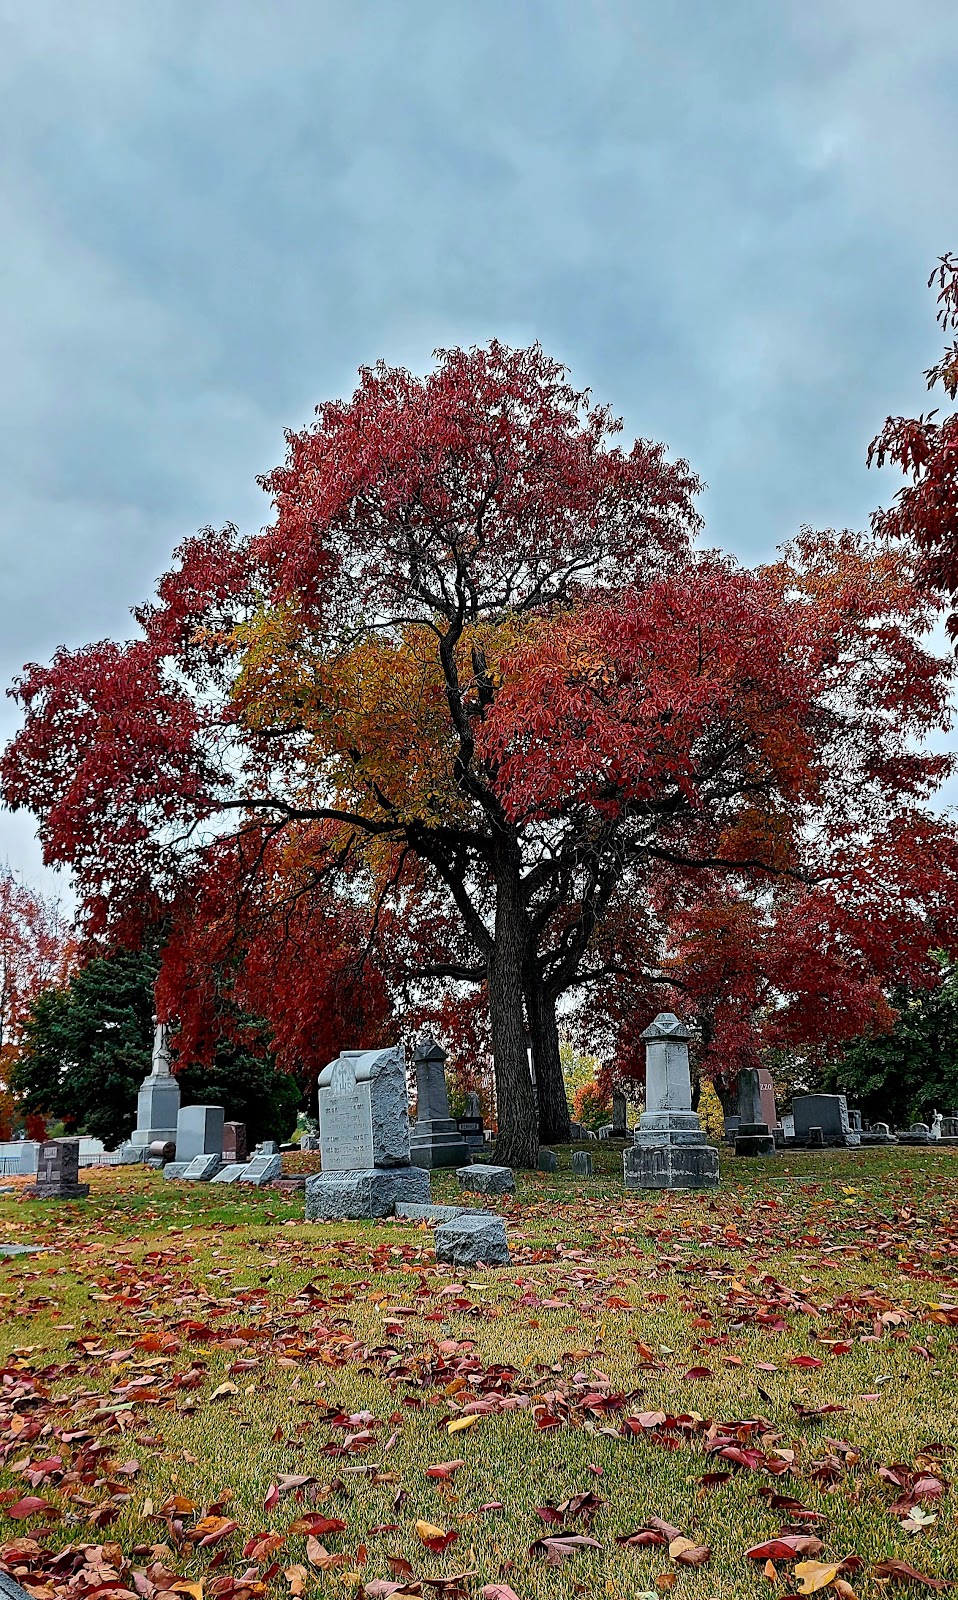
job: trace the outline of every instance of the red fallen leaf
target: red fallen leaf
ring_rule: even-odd
[[[428,1476],[446,1481],[453,1476],[456,1470],[464,1464],[464,1459],[458,1459],[429,1466],[425,1469]]]
[[[536,1508],[536,1514],[547,1524],[561,1524],[565,1520],[563,1516],[556,1507],[547,1505]]]
[[[387,1566],[394,1575],[401,1578],[412,1577],[414,1570],[411,1563],[406,1559],[397,1555],[387,1555]]]
[[[516,1593],[508,1584],[495,1583],[484,1586],[479,1592],[483,1600],[518,1600]]]
[[[237,1531],[238,1523],[232,1519],[220,1516],[207,1516],[201,1520],[193,1531],[202,1535],[198,1542],[198,1548],[206,1548],[214,1546]]]
[[[615,1541],[616,1545],[643,1548],[648,1548],[664,1545],[668,1542],[663,1534],[656,1530],[650,1528],[646,1528],[624,1535],[616,1536]]]
[[[347,1524],[340,1519],[327,1517],[319,1513],[309,1513],[291,1522],[287,1531],[291,1533],[310,1535],[321,1538],[329,1534],[345,1531]]]
[[[809,1370],[821,1368],[824,1364],[821,1359],[808,1355],[798,1355],[789,1358],[789,1364],[804,1370]]]
[[[791,1560],[797,1557],[813,1557],[821,1552],[823,1545],[821,1540],[814,1535],[804,1534],[800,1535],[783,1535],[750,1548],[745,1552],[746,1558],[758,1561],[773,1560]]]
[[[685,1380],[702,1380],[710,1378],[713,1376],[712,1370],[706,1367],[699,1367],[690,1368],[684,1375]]]
[[[279,1504],[280,1498],[279,1486],[274,1481],[270,1485],[264,1498],[263,1505],[268,1512],[273,1509]]]
[[[877,1577],[901,1578],[924,1586],[936,1591],[943,1591],[952,1585],[946,1580],[925,1575],[907,1563],[896,1559],[891,1559],[876,1564],[871,1571]]]
[[[729,1481],[732,1475],[727,1471],[716,1471],[703,1474],[698,1481],[700,1488],[709,1488],[714,1487]]]
[[[5,1507],[5,1515],[15,1519],[20,1520],[40,1515],[57,1519],[61,1516],[59,1510],[47,1500],[34,1496],[26,1496]]]
[[[911,1491],[912,1497],[916,1500],[935,1500],[943,1497],[946,1491],[946,1484],[940,1479],[932,1475],[922,1475],[916,1479]]]

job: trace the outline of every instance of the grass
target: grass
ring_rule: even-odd
[[[861,1596],[881,1593],[872,1565],[896,1558],[940,1579],[958,1580],[952,1492],[923,1505],[937,1519],[912,1536],[888,1509],[901,1492],[878,1474],[897,1463],[947,1482],[958,1437],[955,1340],[958,1323],[958,1149],[861,1150],[743,1162],[723,1155],[720,1190],[701,1194],[625,1195],[617,1150],[592,1146],[597,1176],[574,1179],[563,1151],[559,1173],[522,1175],[516,1200],[503,1203],[513,1266],[459,1275],[435,1264],[431,1228],[401,1223],[306,1225],[301,1195],[175,1184],[141,1168],[90,1169],[90,1200],[67,1204],[0,1198],[0,1241],[42,1243],[44,1254],[0,1262],[0,1342],[6,1396],[0,1406],[0,1541],[39,1600],[96,1586],[50,1564],[63,1547],[101,1546],[152,1577],[158,1593],[204,1578],[207,1595],[287,1594],[286,1569],[304,1567],[303,1593],[334,1594],[406,1575],[435,1580],[469,1571],[463,1589],[506,1582],[522,1597],[665,1592],[699,1598],[777,1593],[794,1582],[787,1562],[770,1579],[743,1551],[787,1527],[807,1529],[805,1514],[772,1507],[771,1495],[787,1495],[821,1516],[822,1562],[858,1555],[864,1567],[843,1574]],[[586,1490],[601,1498],[590,1531],[602,1548],[580,1550],[556,1567],[529,1553],[532,1542],[565,1526],[589,1533],[583,1518],[547,1526],[536,1512]],[[615,1544],[656,1516],[713,1551],[704,1567],[682,1567],[667,1551]],[[347,1526],[320,1539],[339,1564],[317,1571],[290,1522],[314,1510]],[[504,1367],[510,1403],[449,1434],[465,1398],[495,1391],[496,1367]],[[238,1524],[220,1545],[198,1550],[189,1531],[208,1508]],[[756,1471],[707,1451],[720,1435],[763,1452]],[[424,1551],[416,1521],[459,1534],[445,1552]],[[283,1537],[275,1551],[243,1556],[246,1540],[271,1530]],[[51,1510],[11,1520],[9,1505],[33,1493]],[[268,1502],[283,1473],[315,1479]],[[434,1198],[454,1199],[454,1175],[433,1174]],[[463,1462],[445,1481],[425,1469],[453,1458]],[[784,1476],[767,1468],[795,1453]]]

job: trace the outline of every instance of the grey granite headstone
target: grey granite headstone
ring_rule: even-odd
[[[35,1181],[23,1191],[26,1196],[39,1199],[76,1199],[88,1197],[90,1185],[78,1183],[79,1159],[79,1139],[55,1139],[40,1142]]]
[[[40,1253],[49,1248],[48,1246],[4,1243],[0,1243],[0,1257],[14,1257],[31,1254]]]
[[[684,1189],[710,1187],[718,1185],[718,1153],[707,1142],[698,1117],[691,1109],[691,1079],[688,1049],[689,1031],[673,1013],[660,1013],[642,1035],[646,1045],[646,1111],[641,1115],[632,1146],[623,1153],[624,1185],[634,1189]]]
[[[401,1048],[344,1052],[324,1069],[319,1078],[319,1111],[322,1171],[309,1178],[306,1185],[306,1219],[363,1218],[391,1215],[398,1200],[428,1204],[431,1195],[427,1168],[411,1166],[406,1069]]]
[[[859,1145],[860,1141],[859,1135],[851,1129],[845,1095],[813,1094],[795,1097],[792,1104],[792,1112],[794,1123],[794,1139],[797,1144],[808,1143],[812,1127],[821,1129],[823,1143],[827,1146]]]
[[[417,1119],[410,1135],[410,1160],[412,1164],[426,1168],[457,1167],[468,1159],[468,1150],[455,1122],[450,1116],[445,1075],[446,1052],[433,1040],[426,1038],[417,1045],[414,1057],[417,1087]]]
[[[499,1216],[463,1216],[438,1225],[435,1232],[436,1261],[449,1262],[459,1267],[481,1265],[507,1265],[510,1259],[504,1224]]]
[[[474,1209],[449,1205],[416,1203],[404,1201],[398,1201],[394,1210],[397,1217],[413,1221],[446,1222],[465,1215],[486,1215],[487,1213]]]
[[[228,1184],[237,1182],[246,1173],[247,1165],[233,1162],[222,1166],[219,1171],[214,1174],[211,1181],[215,1183],[224,1183]]]
[[[479,1115],[467,1115],[456,1120],[456,1127],[468,1151],[482,1148],[485,1142],[484,1137],[484,1125],[483,1118]]]
[[[162,1169],[164,1178],[168,1180],[180,1179],[182,1177],[190,1163],[185,1161],[173,1161],[171,1162],[166,1162]]]
[[[572,1153],[571,1161],[572,1169],[578,1176],[593,1176],[593,1163],[591,1154],[585,1151],[577,1151]]]
[[[131,1144],[146,1148],[157,1140],[175,1141],[181,1097],[180,1087],[171,1069],[167,1025],[158,1023],[155,1018],[155,1029],[151,1071],[143,1081],[138,1094],[136,1126],[131,1136]]]
[[[190,1162],[200,1155],[214,1154],[221,1158],[223,1145],[224,1110],[221,1105],[193,1104],[182,1108],[178,1115],[176,1135],[176,1162]]]
[[[472,1164],[457,1170],[457,1178],[460,1190],[477,1193],[493,1195],[515,1193],[515,1178],[511,1168],[484,1164]]]
[[[207,1154],[198,1156],[188,1163],[181,1176],[183,1181],[207,1182],[211,1180],[220,1168],[222,1164],[221,1156],[217,1154]]]
[[[240,1170],[239,1182],[256,1186],[262,1186],[282,1176],[282,1158],[280,1153],[256,1155]]]
[[[557,1170],[558,1166],[558,1158],[555,1152],[546,1148],[540,1148],[538,1152],[537,1162],[538,1170],[546,1172],[553,1172]]]
[[[399,1203],[428,1204],[430,1197],[429,1170],[411,1166],[314,1174],[306,1183],[306,1218],[315,1222],[348,1219],[369,1219],[393,1215]]]

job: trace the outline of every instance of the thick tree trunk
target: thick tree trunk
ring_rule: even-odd
[[[532,1169],[537,1165],[538,1139],[538,1108],[530,1070],[524,1021],[522,970],[524,940],[518,894],[518,874],[506,871],[498,883],[494,943],[488,966],[489,1013],[496,1084],[498,1129],[493,1158],[498,1164]]]
[[[545,990],[538,973],[527,964],[524,985],[526,1008],[531,1039],[538,1113],[538,1129],[540,1144],[566,1143],[571,1139],[570,1116],[561,1066],[555,1001]]]

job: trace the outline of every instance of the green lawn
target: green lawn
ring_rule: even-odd
[[[618,1151],[591,1146],[602,1174],[576,1180],[568,1170],[520,1177],[518,1197],[502,1205],[514,1264],[459,1277],[434,1262],[431,1228],[400,1223],[305,1225],[302,1196],[170,1183],[141,1168],[92,1170],[90,1200],[67,1205],[0,1198],[0,1242],[42,1242],[45,1254],[0,1261],[2,1365],[0,1527],[4,1563],[38,1596],[191,1595],[315,1594],[367,1588],[374,1600],[395,1584],[428,1596],[507,1583],[520,1597],[675,1592],[694,1599],[797,1589],[792,1561],[747,1560],[745,1550],[784,1531],[818,1537],[824,1565],[857,1557],[835,1577],[864,1596],[911,1579],[874,1572],[881,1561],[905,1561],[932,1578],[958,1580],[951,1473],[958,1436],[955,1344],[958,1327],[958,1149],[843,1152],[746,1164],[725,1153],[718,1192],[655,1198],[623,1194]],[[618,1544],[616,1539],[654,1527],[653,1518],[672,1526],[664,1544]],[[598,1543],[548,1551],[529,1547],[564,1530]],[[712,1553],[702,1566],[683,1565],[673,1531]],[[455,1177],[433,1175],[434,1197],[452,1199]]]

